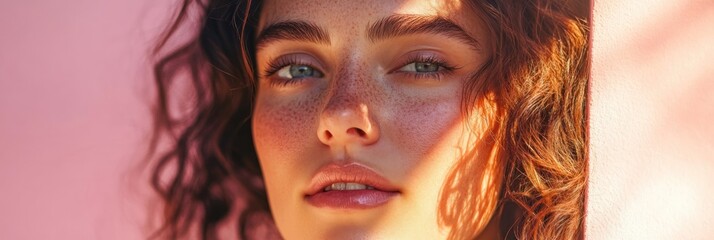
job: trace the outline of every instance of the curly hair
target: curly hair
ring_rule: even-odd
[[[500,233],[506,239],[574,239],[582,236],[587,173],[587,95],[589,60],[587,22],[583,17],[590,3],[548,0],[510,1],[487,0],[466,2],[484,21],[491,38],[491,56],[464,89],[463,112],[482,111],[488,120],[489,138],[487,142],[504,180],[499,193]],[[151,183],[164,202],[162,225],[150,238],[184,239],[195,228],[201,239],[218,239],[217,229],[235,209],[235,200],[240,199],[245,206],[239,209],[237,230],[242,239],[248,239],[255,234],[250,232],[271,216],[251,133],[251,118],[255,89],[254,39],[261,5],[260,1],[216,0],[184,0],[177,14],[155,48],[154,76],[157,92],[152,149],[156,150],[161,142],[167,142],[169,147],[154,160]],[[449,239],[474,238],[477,211],[473,194],[479,190],[472,179],[465,178],[474,166],[467,156],[458,162],[445,185],[466,184],[452,192],[442,195],[439,208],[440,221],[452,224]],[[182,27],[191,26],[191,12],[199,8],[201,22],[196,35],[179,44],[172,43],[185,37]],[[179,86],[190,90],[192,99],[187,100],[177,95]],[[479,108],[486,105],[494,108]],[[458,201],[443,201],[450,198]]]
[[[492,1],[470,1],[472,8],[479,12],[491,34],[493,55],[465,88],[464,110],[469,112],[476,106],[491,106],[477,108],[488,120],[489,141],[494,145],[492,154],[503,173],[505,181],[500,192],[501,200],[501,235],[508,239],[576,239],[582,236],[588,168],[587,157],[587,93],[589,68],[588,33],[585,20],[576,16],[582,16],[584,6],[572,6],[573,2],[561,1]],[[476,224],[473,219],[479,209],[473,204],[463,204],[476,201],[480,186],[454,187],[451,193],[443,194],[440,210],[441,218],[459,219],[450,233],[451,240],[472,238]],[[452,176],[467,176],[476,166],[466,157],[454,169]],[[469,185],[480,181],[449,178],[446,185],[457,183]],[[447,198],[457,198],[459,207],[448,206]],[[494,108],[498,110],[492,111],[483,111]]]

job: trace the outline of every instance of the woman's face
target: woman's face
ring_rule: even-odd
[[[257,47],[257,66],[260,77],[253,119],[253,135],[264,177],[272,213],[281,235],[288,239],[361,239],[365,238],[396,239],[441,239],[446,229],[438,227],[437,208],[440,191],[450,168],[473,143],[463,140],[476,133],[465,131],[466,118],[461,111],[462,88],[488,57],[488,40],[476,13],[458,1],[316,1],[271,0],[265,2],[261,14]]]

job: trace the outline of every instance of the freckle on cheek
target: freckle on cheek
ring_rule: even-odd
[[[315,126],[316,106],[308,101],[295,101],[284,104],[267,104],[261,108],[260,112],[256,112],[256,123],[256,141],[261,141],[262,145],[268,150],[275,152],[288,153],[295,153],[300,150],[300,146],[304,145],[306,138],[316,137],[316,132],[311,131]]]
[[[450,108],[449,101],[435,102],[423,99],[418,100],[405,98],[399,100],[397,113],[395,116],[399,118],[394,120],[395,132],[395,137],[402,143],[403,151],[420,155],[425,154],[433,148],[455,122],[458,111],[457,105],[453,104],[455,108]]]

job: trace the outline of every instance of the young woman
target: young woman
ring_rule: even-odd
[[[237,234],[242,238],[335,239],[573,239],[581,236],[587,175],[586,99],[588,70],[587,32],[585,24],[568,1],[539,0],[523,1],[410,0],[398,1],[296,1],[280,0],[258,1],[210,0],[199,2],[185,0],[180,14],[157,49],[165,52],[167,42],[180,37],[176,29],[189,23],[186,17],[193,5],[201,6],[201,21],[197,36],[181,47],[173,48],[155,66],[158,87],[157,134],[171,133],[176,139],[154,168],[153,185],[165,201],[164,224],[153,237],[166,238],[193,238],[192,228],[204,239],[218,239],[217,231],[233,216],[238,216]],[[193,101],[173,102],[171,86],[188,69]],[[191,104],[191,111],[179,118],[170,109]]]

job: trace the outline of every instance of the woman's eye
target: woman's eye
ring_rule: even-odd
[[[400,71],[409,72],[421,72],[426,73],[433,72],[437,72],[441,69],[441,65],[437,63],[425,62],[414,62],[409,64],[408,64],[401,68]]]
[[[310,66],[306,65],[287,65],[277,71],[277,75],[282,78],[289,79],[295,79],[312,77],[317,78],[324,76],[321,72]]]

